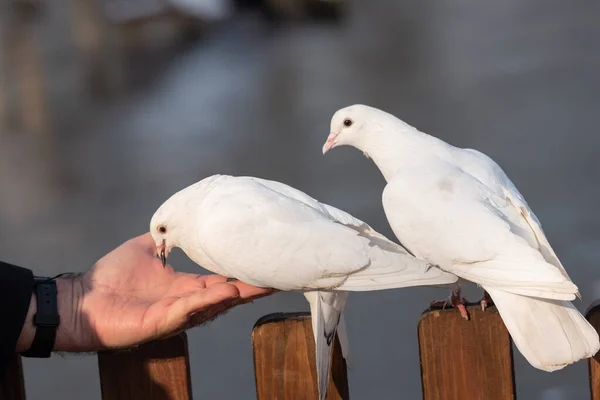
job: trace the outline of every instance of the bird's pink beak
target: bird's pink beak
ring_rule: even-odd
[[[334,148],[337,144],[335,140],[337,139],[338,134],[332,132],[328,137],[322,149],[323,154],[327,153],[330,149]]]
[[[162,245],[157,246],[157,255],[160,259],[163,266],[164,267],[166,266],[168,255],[168,249],[164,240],[161,244]]]

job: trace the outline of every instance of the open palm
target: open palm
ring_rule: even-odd
[[[168,265],[164,268],[157,258],[154,242],[148,233],[128,241],[98,261],[80,280],[83,295],[80,301],[81,315],[80,328],[89,343],[83,347],[98,350],[109,348],[121,348],[133,346],[148,341],[173,335],[183,330],[203,323],[233,307],[273,293],[270,289],[257,288],[240,282],[226,282],[226,278],[218,275],[201,275],[177,272]]]

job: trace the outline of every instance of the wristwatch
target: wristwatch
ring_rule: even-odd
[[[33,318],[33,322],[36,327],[36,333],[30,349],[25,352],[21,353],[21,356],[35,358],[50,358],[55,343],[57,327],[59,326],[60,320],[57,307],[57,288],[54,278],[42,277],[34,277],[34,282],[33,289],[36,295],[37,311]]]

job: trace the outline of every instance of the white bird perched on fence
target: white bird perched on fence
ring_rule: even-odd
[[[457,148],[439,139],[421,132],[387,112],[364,105],[354,105],[338,110],[332,117],[329,135],[323,148],[323,154],[336,146],[347,145],[355,147],[373,160],[387,181],[382,197],[383,206],[389,223],[397,238],[412,254],[464,279],[478,284],[490,295],[518,349],[534,367],[547,371],[560,369],[573,362],[593,356],[600,348],[598,333],[571,303],[579,293],[549,243],[537,218],[515,186],[502,170],[491,158],[476,150]],[[464,301],[456,289],[451,295],[454,305]]]
[[[180,247],[189,258],[209,271],[239,280],[255,286],[303,292],[310,304],[315,341],[319,392],[322,399],[326,397],[333,340],[337,329],[345,358],[348,352],[342,316],[349,291],[366,291],[418,286],[444,286],[454,284],[458,278],[408,254],[405,249],[372,229],[369,225],[338,209],[319,202],[300,191],[281,183],[257,178],[216,175],[204,179],[174,194],[161,205],[151,219],[150,230],[157,246],[157,253],[164,261],[173,247]]]

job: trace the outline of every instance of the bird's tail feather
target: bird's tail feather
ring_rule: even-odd
[[[319,396],[321,400],[325,399],[329,382],[330,363],[334,342],[335,336],[345,305],[348,293],[346,292],[328,292],[312,291],[304,294],[310,304],[312,325],[315,340],[316,360],[316,365],[318,381]],[[347,352],[347,343],[345,343],[344,347]]]
[[[344,316],[344,314],[341,314],[339,322],[336,333],[340,344],[342,355],[346,363],[346,367],[351,370],[352,364],[350,360],[349,353],[349,344],[347,334],[346,326]]]
[[[595,355],[600,348],[599,336],[597,332],[579,311],[568,301],[542,299],[528,297],[503,291],[497,288],[483,286],[494,302],[516,346],[530,364],[539,369],[550,372],[561,369],[570,364]]]

